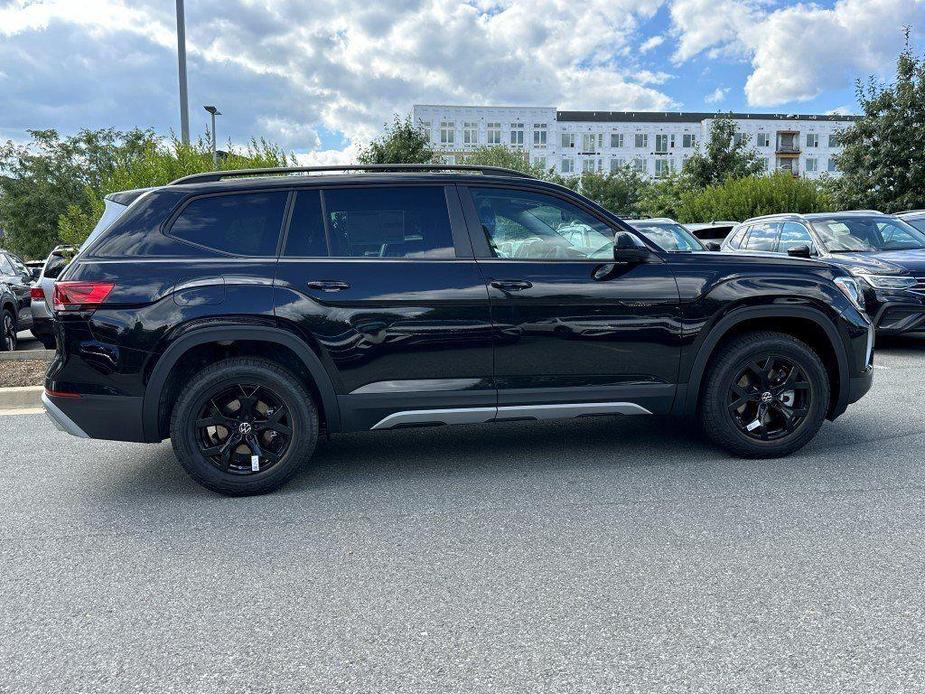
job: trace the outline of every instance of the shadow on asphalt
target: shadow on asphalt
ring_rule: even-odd
[[[695,456],[706,461],[729,457],[705,441],[695,425],[670,417],[602,417],[552,421],[434,427],[337,435],[320,439],[312,460],[280,491],[286,493],[331,486],[345,488],[374,481],[395,482],[435,475],[473,476],[473,480],[488,473],[521,478],[553,469],[564,472],[601,467],[644,467]],[[112,484],[130,495],[183,496],[214,496],[191,480],[175,459],[169,441],[160,445],[132,448],[134,463],[110,472],[122,478]]]
[[[913,333],[913,334],[894,336],[886,336],[878,337],[876,343],[876,351],[888,350],[892,353],[909,353],[920,354],[925,352],[925,333]]]

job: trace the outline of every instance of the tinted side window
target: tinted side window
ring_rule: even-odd
[[[814,248],[814,243],[807,229],[801,224],[793,222],[787,222],[782,225],[778,248],[779,252],[786,253],[789,249],[801,246],[808,246],[812,252]]]
[[[300,257],[327,257],[327,245],[325,237],[324,223],[319,191],[298,191],[290,223],[286,242],[285,255]]]
[[[338,257],[364,257],[453,258],[455,254],[444,190],[441,186],[409,186],[405,187],[371,187],[332,189],[324,192],[325,207],[332,240],[332,255]]]
[[[529,191],[473,186],[470,190],[479,218],[480,223],[493,254],[502,259],[567,259],[613,258],[614,230],[569,202],[550,196]]]
[[[745,248],[750,251],[774,251],[776,246],[779,227],[779,224],[773,224],[764,223],[752,225],[745,244]]]
[[[47,259],[44,269],[44,277],[47,278],[56,279],[68,265],[69,261],[64,257],[57,255],[52,255]]]
[[[729,240],[728,245],[732,248],[738,249],[741,245],[744,237],[746,233],[750,227],[746,226],[742,226],[739,230],[735,232],[734,236]]]
[[[196,199],[187,205],[172,225],[169,234],[176,238],[230,254],[248,256],[275,256],[288,193],[283,191],[220,195]]]

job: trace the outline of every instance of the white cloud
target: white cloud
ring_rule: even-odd
[[[729,88],[717,87],[714,91],[705,97],[704,100],[707,103],[714,104],[722,102],[725,98],[729,91]]]
[[[393,113],[409,113],[412,103],[456,103],[553,104],[564,108],[667,109],[675,102],[657,87],[671,76],[643,68],[632,57],[641,23],[654,15],[664,0],[477,0],[392,0],[383,4],[362,0],[199,0],[186,5],[192,127],[206,125],[199,104],[215,103],[223,110],[219,138],[263,135],[315,157],[336,157],[376,134]],[[28,79],[0,79],[0,90],[4,95],[4,130],[54,126],[65,131],[83,127],[177,126],[174,3],[159,0],[15,0],[0,5],[0,66],[9,74],[28,74]],[[317,152],[333,142],[342,149]]]
[[[844,105],[825,111],[825,115],[852,115],[854,112],[850,106]]]
[[[671,6],[672,32],[680,41],[673,59],[682,62],[704,52],[709,57],[739,55],[751,61],[752,69],[745,83],[745,95],[750,106],[773,106],[812,99],[826,90],[847,87],[858,77],[873,73],[881,75],[888,74],[902,45],[902,27],[907,24],[920,33],[925,23],[925,3],[921,0],[837,0],[831,9],[812,4],[798,4],[783,8],[756,0],[673,0]]]
[[[665,41],[665,37],[660,35],[654,35],[642,43],[639,49],[640,53],[646,53],[658,47]]]

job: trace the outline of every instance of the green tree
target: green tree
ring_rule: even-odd
[[[403,119],[395,114],[392,123],[385,125],[384,133],[360,150],[358,161],[362,164],[430,163],[434,158],[434,152],[430,145],[427,133],[420,127],[413,124],[410,114]]]
[[[810,179],[793,177],[790,173],[779,172],[769,176],[752,176],[728,179],[722,183],[699,190],[691,189],[681,194],[674,217],[680,222],[699,222],[719,219],[740,221],[755,216],[783,212],[805,213],[832,210],[834,204],[823,185]]]
[[[686,174],[673,172],[665,176],[648,181],[640,192],[640,199],[637,206],[641,217],[669,217],[677,220],[681,213],[681,204],[684,196],[696,190],[690,176]]]
[[[130,157],[123,157],[96,187],[88,187],[83,204],[70,204],[58,220],[58,237],[65,242],[78,246],[91,232],[103,212],[105,195],[113,192],[165,185],[171,181],[187,175],[214,170],[210,141],[205,136],[186,145],[172,136],[166,142],[151,139],[144,143],[144,147]],[[238,150],[229,142],[226,146],[227,152],[219,161],[219,170],[278,167],[289,166],[294,159],[277,146],[263,139],[252,139],[245,148]]]
[[[764,167],[757,153],[750,145],[750,137],[743,133],[736,133],[735,123],[730,117],[719,115],[712,122],[709,138],[702,150],[700,146],[684,165],[683,173],[689,177],[691,185],[696,189],[720,183],[730,178],[738,178],[761,173]]]
[[[525,152],[512,150],[502,145],[493,145],[491,146],[480,146],[465,156],[463,164],[471,165],[492,166],[510,169],[522,172],[541,179],[547,174],[539,165],[530,162],[528,156]]]
[[[82,130],[73,136],[62,139],[55,130],[30,130],[31,141],[23,146],[8,142],[0,147],[0,168],[6,175],[0,178],[0,225],[5,231],[4,244],[12,250],[27,258],[42,259],[58,242],[58,218],[72,206],[89,211],[93,194],[121,163],[132,160],[154,137],[150,131],[135,130],[125,133],[109,129],[99,130]]]
[[[640,202],[649,184],[631,167],[626,166],[614,172],[607,173],[591,172],[582,173],[578,181],[578,188],[581,193],[615,214],[624,217],[634,217],[640,215]]]
[[[862,114],[858,120],[837,135],[838,143],[844,148],[835,161],[842,175],[831,183],[837,202],[844,209],[869,208],[892,212],[925,207],[925,59],[916,57],[911,50],[907,27],[905,46],[897,60],[895,81],[889,85],[879,84],[872,76],[865,87],[859,80],[856,90]]]

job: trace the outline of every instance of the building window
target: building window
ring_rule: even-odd
[[[667,175],[671,170],[671,160],[660,158],[655,159],[655,173],[656,177],[663,177]]]
[[[806,172],[816,172],[818,169],[818,160],[815,158],[807,158],[805,164],[805,168]]]
[[[806,148],[813,148],[818,147],[819,138],[817,133],[806,133]]]
[[[682,146],[685,148],[692,148],[696,147],[696,135],[691,133],[687,134],[684,134],[682,140]]]
[[[636,148],[648,148],[648,135],[645,133],[636,133],[635,136],[634,144]]]
[[[441,157],[442,163],[448,165],[456,165],[457,159],[455,155],[446,155]]]
[[[611,148],[624,148],[624,137],[623,133],[612,133],[610,137],[610,144]]]
[[[830,133],[828,136],[828,147],[834,148],[839,146],[837,133]]]
[[[591,173],[597,171],[601,171],[603,167],[603,160],[599,159],[584,159],[582,162],[582,171],[585,173]]]
[[[561,136],[561,148],[575,148],[575,133],[563,133]]]
[[[443,145],[451,145],[455,144],[455,122],[449,121],[442,121],[440,124],[440,143]]]
[[[426,122],[422,121],[420,127],[423,132],[425,139],[427,143],[432,143],[432,124],[430,121]]]
[[[510,140],[510,145],[517,147],[522,147],[524,143],[524,128],[523,124],[517,123],[511,123]]]
[[[533,141],[534,146],[541,147],[545,147],[547,144],[547,128],[546,124],[534,124]]]
[[[617,173],[625,167],[626,163],[625,158],[614,158],[610,160],[610,173]]]
[[[533,157],[532,163],[539,168],[544,171],[546,170],[546,157],[544,156],[542,157]]]
[[[668,139],[669,139],[667,134],[657,134],[655,138],[655,151],[658,153],[668,153]]]
[[[741,132],[735,132],[733,136],[733,145],[736,146],[742,144],[745,140],[745,134]]]
[[[463,145],[474,145],[478,144],[478,124],[475,122],[464,122],[463,129]]]
[[[762,170],[767,173],[770,169],[770,158],[766,157],[760,159],[760,161],[762,166]]]
[[[574,158],[566,157],[561,160],[561,173],[565,174],[569,174],[574,173]]]
[[[501,126],[500,122],[490,122],[486,124],[487,132],[487,143],[490,145],[501,145]]]
[[[758,132],[756,136],[756,147],[768,147],[770,143],[769,133]]]
[[[829,157],[827,165],[827,172],[837,172],[837,166],[835,157]]]
[[[633,159],[633,169],[638,173],[643,174],[647,172],[647,168],[646,159],[638,157]]]
[[[584,153],[596,153],[603,147],[603,134],[586,133],[582,135],[582,147],[581,151]]]

